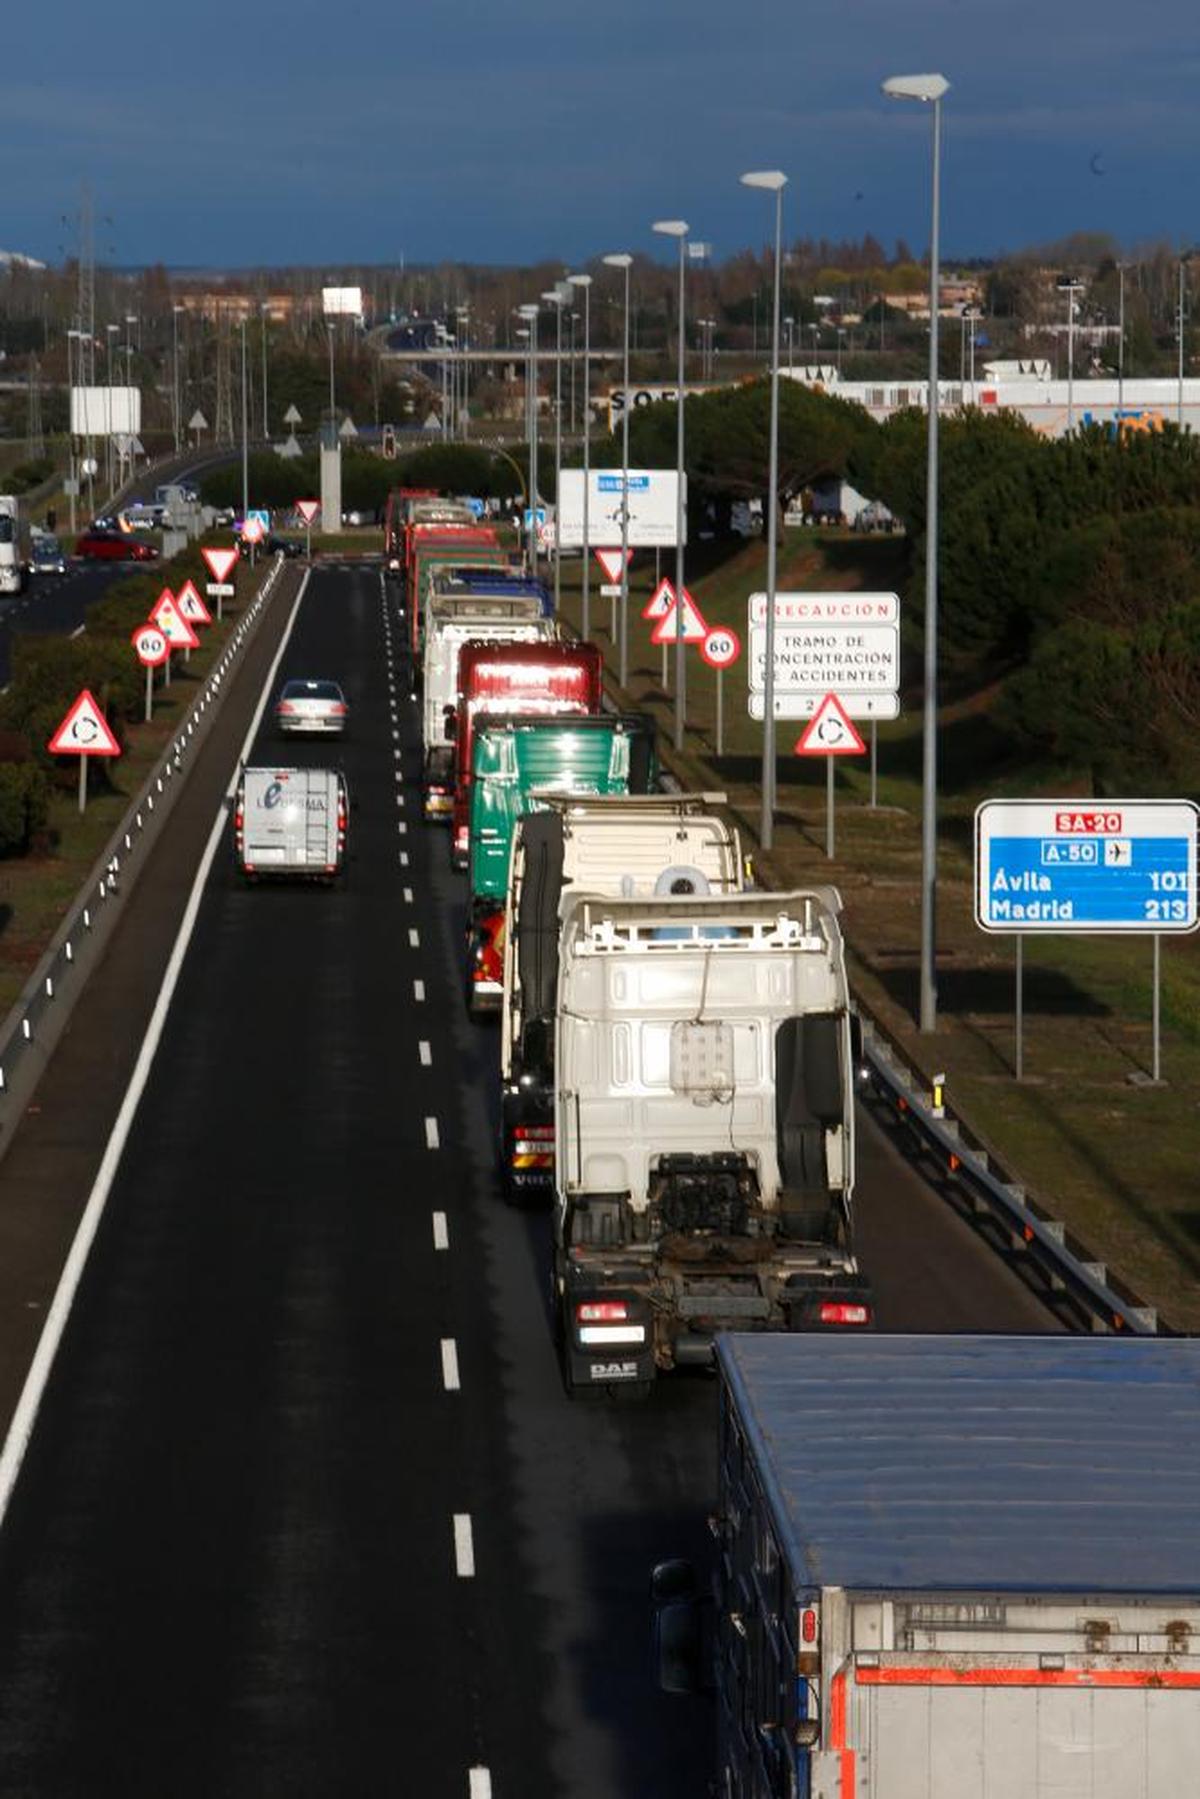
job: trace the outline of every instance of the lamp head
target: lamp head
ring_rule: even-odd
[[[538,306],[534,304],[524,304],[516,309],[519,315],[527,320],[536,320],[539,310]]]
[[[626,270],[630,268],[634,257],[629,253],[612,253],[602,257],[602,261],[608,266]]]
[[[584,273],[572,274],[567,277],[568,282],[579,289],[586,289],[592,285],[593,278],[590,274]]]
[[[686,236],[689,228],[686,222],[679,220],[661,220],[653,223],[652,228],[655,233],[681,239]]]
[[[912,99],[924,102],[937,102],[949,90],[950,84],[940,73],[922,73],[924,74],[899,75],[886,79],[881,85],[881,91],[887,96],[897,99]]]
[[[786,185],[788,177],[782,172],[774,169],[766,171],[754,171],[743,174],[739,179],[741,184],[750,188],[760,189],[777,193]]]

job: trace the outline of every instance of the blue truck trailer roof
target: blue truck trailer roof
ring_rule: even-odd
[[[1200,1589],[1200,1340],[1072,1337],[729,1335],[718,1338],[718,1361],[777,1526],[780,1547],[799,1585],[856,1590],[1195,1595]]]
[[[543,583],[517,573],[510,574],[493,569],[463,567],[450,571],[454,588],[476,594],[539,598],[544,616],[551,616],[553,609],[553,599],[549,588]]]

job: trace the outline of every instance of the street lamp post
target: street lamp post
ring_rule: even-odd
[[[1183,431],[1185,354],[1184,346],[1185,308],[1185,270],[1189,259],[1187,255],[1181,255],[1178,265],[1178,297],[1177,320],[1178,356],[1177,391],[1177,427]]]
[[[536,304],[526,304],[519,308],[519,313],[526,321],[530,336],[530,379],[528,385],[530,399],[529,422],[529,495],[527,537],[531,576],[536,580],[538,573],[538,318],[539,309]]]
[[[788,369],[790,374],[793,367],[794,329],[794,318],[790,316],[785,318],[783,322],[787,333],[788,353]]]
[[[561,480],[562,442],[562,327],[563,311],[573,292],[568,282],[563,281],[542,294],[542,299],[554,307],[556,320],[555,407],[555,518],[554,541],[554,597],[556,614],[560,611],[561,589],[561,513],[559,491]]]
[[[603,256],[605,265],[624,270],[623,386],[622,427],[621,577],[618,667],[619,683],[624,689],[627,677],[628,548],[629,421],[630,409],[629,376],[630,318],[630,271],[633,259],[631,254],[621,252]]]
[[[583,321],[584,325],[583,413],[584,431],[583,526],[581,585],[581,632],[585,641],[589,638],[590,626],[589,568],[590,562],[589,523],[590,457],[590,436],[591,418],[590,395],[590,289],[593,277],[585,272],[567,277],[573,288],[582,290],[584,301]]]
[[[773,193],[775,202],[775,222],[769,444],[767,578],[767,601],[765,646],[760,842],[767,851],[773,846],[773,822],[776,805],[776,738],[774,677],[778,499],[778,419],[782,237],[782,193],[788,177],[779,170],[751,172],[740,177],[744,186]]]
[[[107,388],[106,397],[106,481],[110,499],[115,489],[113,466],[113,341],[115,336],[119,336],[120,326],[114,323],[106,325]]]
[[[262,377],[262,408],[263,438],[269,444],[270,440],[268,402],[268,362],[267,357],[268,341],[268,323],[269,305],[264,300],[260,305]]]
[[[685,553],[686,518],[685,507],[685,358],[686,340],[685,303],[685,279],[688,225],[682,220],[655,221],[653,229],[656,233],[675,238],[678,244],[677,458],[675,652],[675,696],[674,747],[678,753],[683,750],[686,713],[686,645],[684,635]]]
[[[921,1031],[933,1031],[937,1023],[936,951],[937,807],[937,612],[938,590],[938,351],[941,100],[951,84],[939,73],[891,77],[882,84],[884,93],[894,98],[918,100],[933,107],[930,279],[930,336],[926,537],[922,817],[921,934],[919,1023]]]
[[[1068,388],[1067,431],[1068,437],[1073,431],[1074,420],[1073,397],[1074,357],[1074,333],[1076,306],[1075,296],[1082,290],[1083,284],[1070,275],[1058,277],[1056,284],[1059,291],[1066,294],[1068,311]]]
[[[1125,316],[1125,266],[1122,262],[1118,265],[1119,285],[1119,304],[1118,381],[1117,437],[1119,441],[1122,431],[1124,404],[1123,398],[1124,382]]]
[[[179,316],[184,308],[179,304],[172,305],[173,351],[173,427],[174,447],[176,455],[180,453],[182,441],[182,412],[179,373],[179,350],[178,327]]]

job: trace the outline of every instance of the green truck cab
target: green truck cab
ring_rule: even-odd
[[[654,789],[658,775],[653,718],[643,714],[600,714],[591,716],[509,716],[478,720],[474,745],[470,824],[466,995],[471,1016],[498,1011],[503,987],[503,933],[513,833],[519,816],[538,808],[538,794],[587,795],[646,794]]]

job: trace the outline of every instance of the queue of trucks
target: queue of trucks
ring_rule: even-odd
[[[679,795],[660,792],[653,721],[606,705],[599,649],[563,633],[545,589],[511,568],[495,531],[452,502],[418,493],[395,500],[396,535],[386,554],[402,582],[413,691],[421,701],[425,822],[449,824],[451,864],[469,875],[464,924],[464,990],[470,1015],[499,1014],[500,1186],[508,1201],[553,1208],[552,1287],[562,1375],[568,1394],[646,1393],[660,1374],[684,1365],[710,1366],[720,1330],[855,1332],[871,1324],[870,1297],[853,1248],[855,1032],[835,890],[817,887],[777,895],[752,888],[722,794]]]

